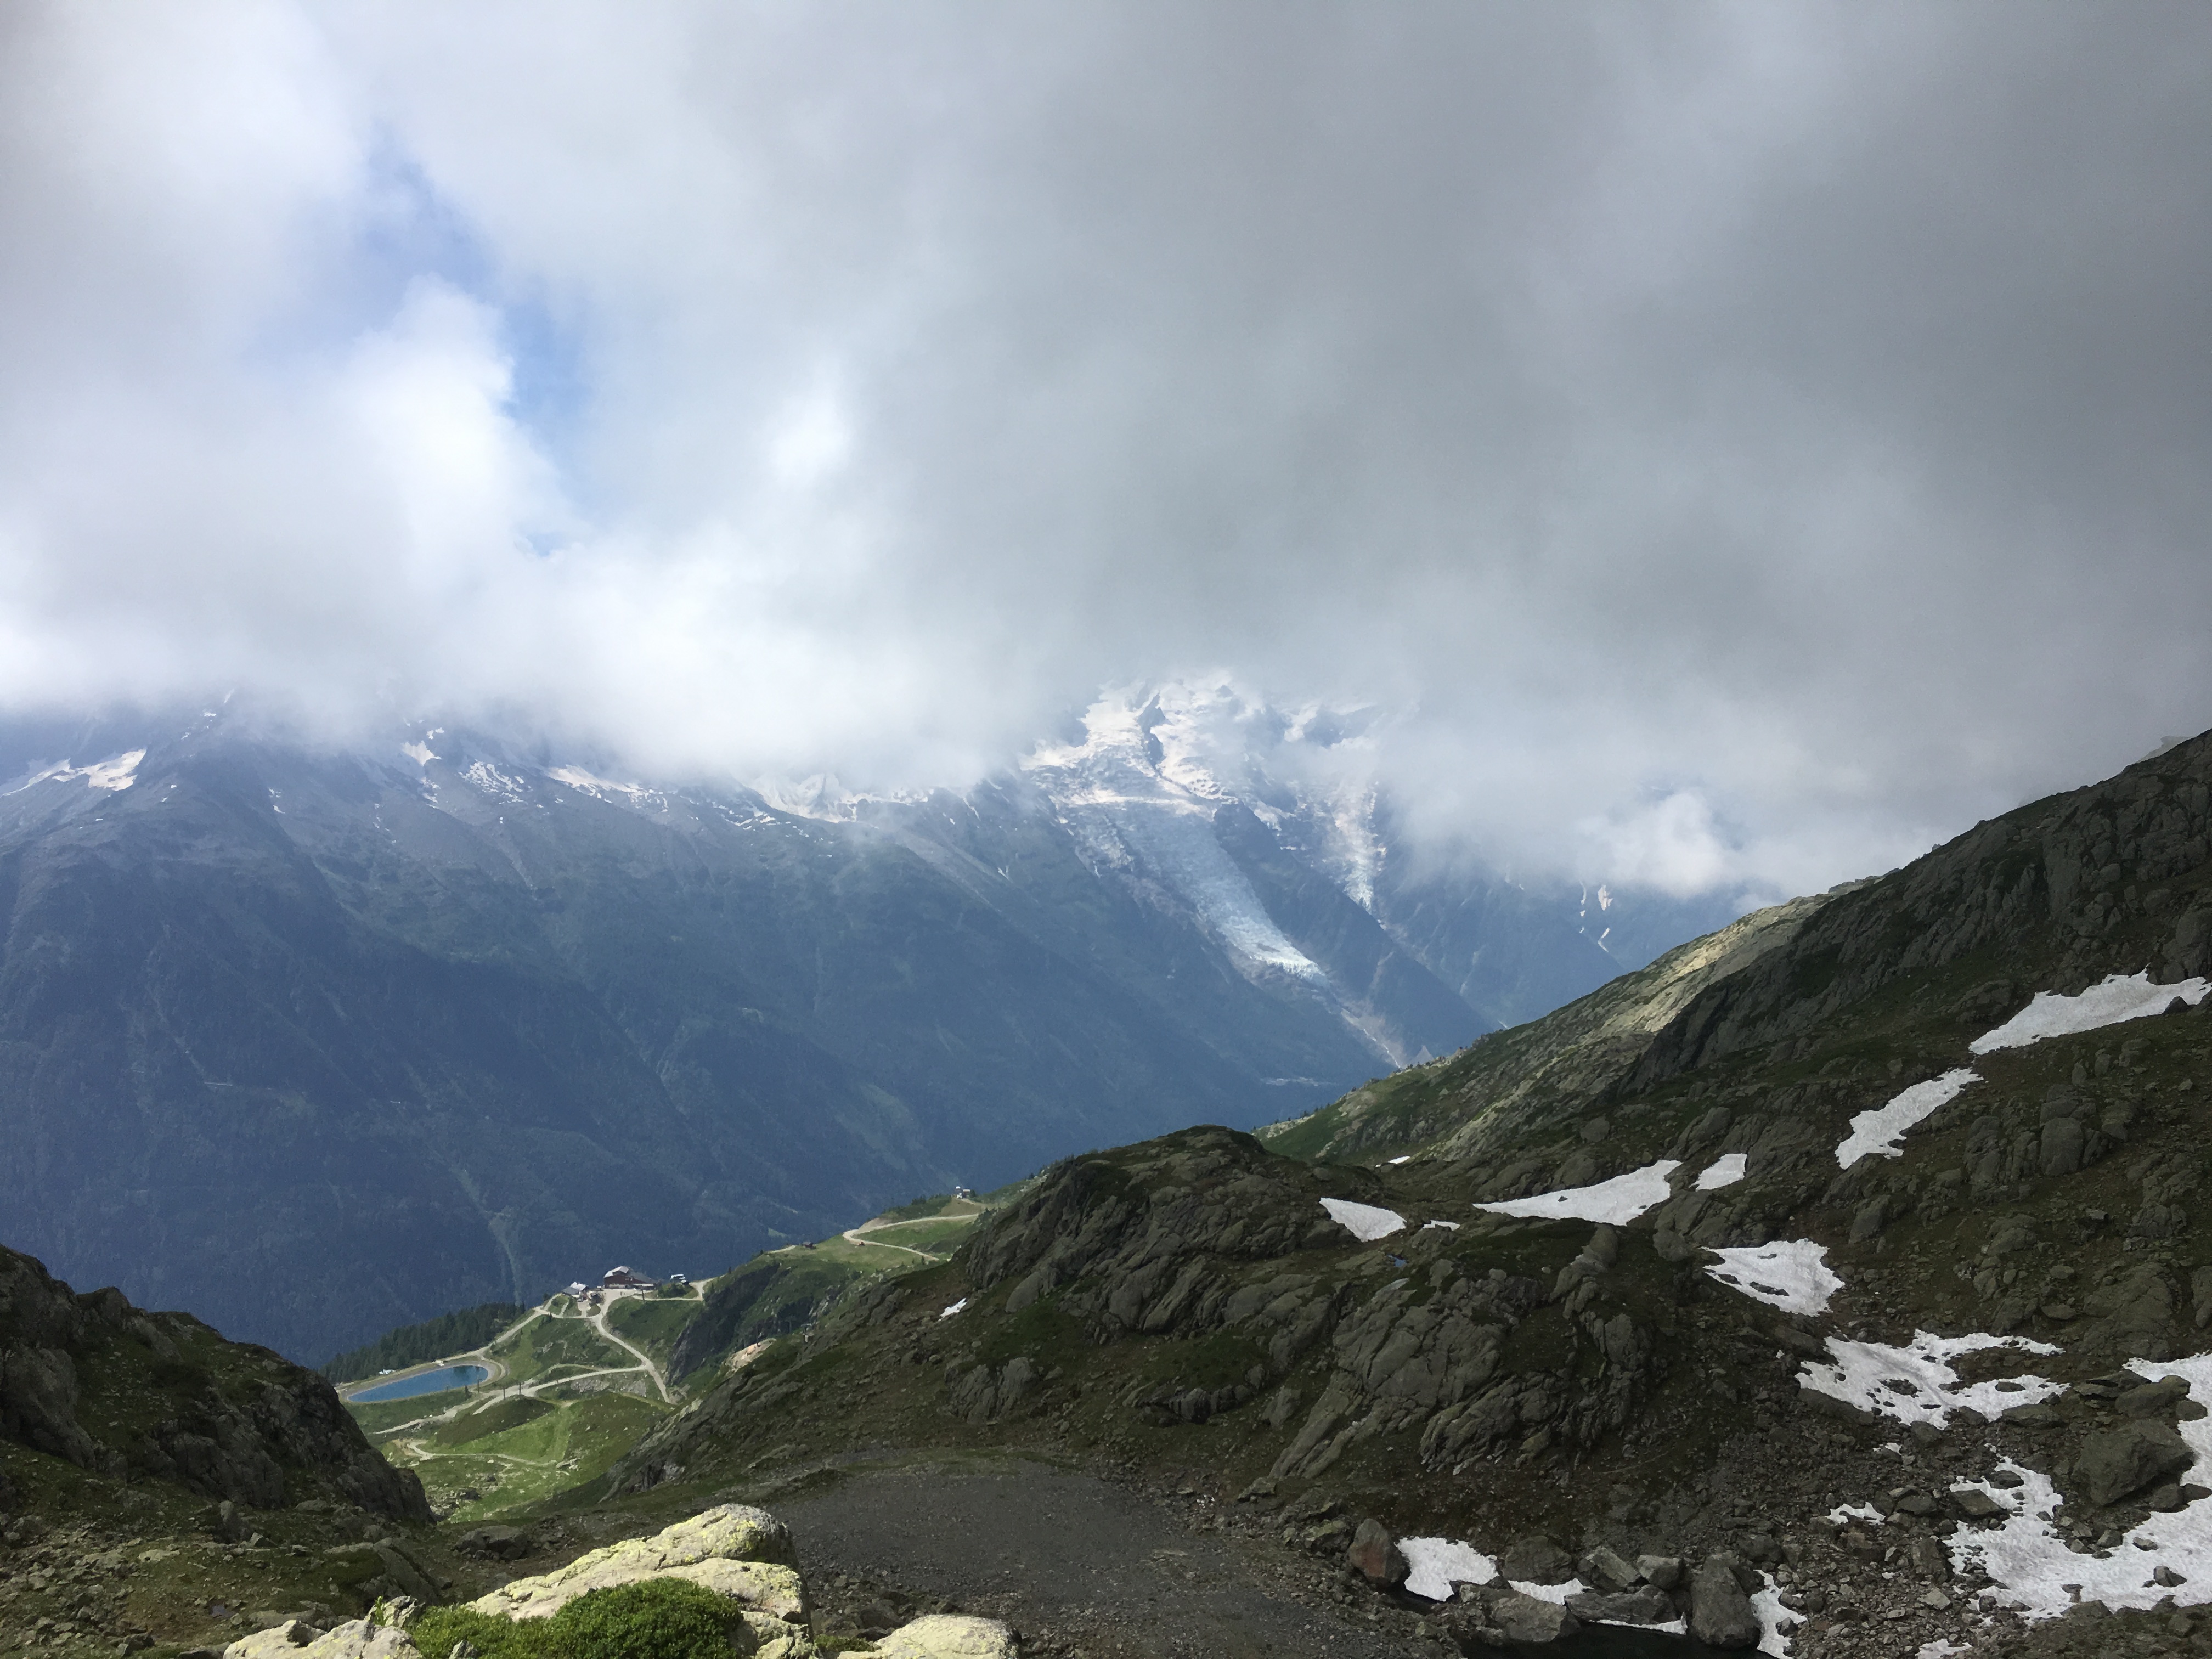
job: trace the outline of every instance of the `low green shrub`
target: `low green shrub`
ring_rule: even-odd
[[[730,1659],[732,1632],[742,1616],[735,1603],[709,1589],[679,1580],[652,1580],[592,1591],[568,1603],[550,1618],[514,1621],[463,1607],[441,1607],[426,1611],[407,1632],[427,1659],[447,1659],[457,1644],[465,1642],[483,1659]]]
[[[592,1592],[565,1605],[549,1621],[562,1659],[727,1659],[732,1651],[732,1626],[742,1619],[736,1604],[714,1591],[681,1580],[665,1579],[641,1582]]]

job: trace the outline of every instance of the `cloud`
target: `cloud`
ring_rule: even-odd
[[[1291,706],[1328,698],[1389,708],[1363,749],[1429,835],[1675,889],[1747,880],[1802,889],[1887,866],[1991,811],[2104,772],[2212,718],[2208,409],[2212,24],[2192,9],[1690,5],[1639,9],[1291,6],[289,5],[269,0],[144,16],[49,4],[10,10],[0,87],[0,703],[21,708],[251,690],[338,729],[409,708],[535,725],[643,768],[738,776],[832,769],[854,784],[959,781],[1013,757],[1104,685],[1218,663]]]

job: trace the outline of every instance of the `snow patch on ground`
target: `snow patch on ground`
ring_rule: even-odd
[[[1747,1155],[1743,1153],[1729,1153],[1723,1156],[1700,1173],[1694,1184],[1696,1190],[1705,1191],[1717,1190],[1744,1180],[1747,1171]]]
[[[1402,1230],[1407,1225],[1403,1216],[1389,1209],[1346,1200],[1324,1198],[1319,1201],[1330,1216],[1364,1242],[1374,1242]]]
[[[1458,1222],[1439,1219],[1432,1219],[1424,1223],[1424,1229],[1443,1229],[1455,1231],[1459,1230],[1462,1224]]]
[[[2036,993],[2028,1007],[1968,1045],[1975,1055],[2027,1045],[2048,1037],[2076,1034],[2130,1020],[2159,1015],[2178,997],[2192,1006],[2201,1004],[2212,987],[2201,976],[2168,985],[2153,984],[2147,970],[2130,976],[2113,975],[2072,998],[2047,992]]]
[[[1839,1524],[1856,1520],[1876,1525],[1882,1524],[1886,1518],[1881,1512],[1870,1504],[1860,1505],[1844,1504],[1829,1511],[1825,1518]]]
[[[410,742],[401,745],[399,752],[416,762],[419,767],[425,767],[431,762],[441,758],[423,742]]]
[[[969,1298],[964,1297],[944,1308],[940,1314],[940,1319],[951,1317],[963,1311],[969,1304]]]
[[[1784,1623],[1793,1626],[1800,1622],[1800,1616],[1784,1608],[1779,1599],[1779,1589],[1771,1574],[1762,1571],[1764,1588],[1750,1597],[1752,1608],[1760,1622],[1763,1630],[1757,1650],[1784,1659],[1790,1651],[1790,1638],[1782,1632]]]
[[[1621,1225],[1670,1197],[1668,1177],[1680,1165],[1678,1160],[1662,1159],[1642,1168],[1589,1186],[1560,1190],[1529,1198],[1476,1204],[1475,1209],[1509,1216],[1545,1218],[1571,1218]]]
[[[1826,1247],[1808,1240],[1777,1242],[1758,1246],[1712,1249],[1710,1252],[1722,1259],[1717,1265],[1708,1264],[1704,1270],[1711,1276],[1754,1299],[1796,1314],[1818,1314],[1826,1310],[1832,1296],[1844,1283],[1825,1264]]]
[[[1572,1595],[1582,1594],[1589,1588],[1577,1578],[1571,1578],[1561,1583],[1547,1585],[1509,1580],[1513,1589],[1531,1598],[1562,1605]]]
[[[117,792],[132,787],[136,781],[135,772],[147,752],[143,747],[78,768],[65,761],[33,775],[9,793],[17,793],[46,781],[67,781],[82,779],[91,788]]]
[[[1971,1408],[1990,1419],[2010,1407],[2043,1401],[2064,1391],[2063,1385],[2031,1374],[1972,1384],[1962,1382],[1948,1362],[1968,1352],[2013,1346],[2033,1354],[2053,1355],[2059,1348],[2023,1338],[1974,1334],[1951,1339],[1917,1330],[1910,1346],[1900,1346],[1826,1338],[1834,1364],[1808,1361],[1798,1375],[1801,1387],[1907,1424],[1925,1421],[1941,1429],[1957,1409]]]
[[[1438,1601],[1450,1599],[1455,1583],[1488,1584],[1497,1575],[1496,1561],[1465,1543],[1437,1536],[1400,1539],[1398,1547],[1408,1563],[1409,1572],[1404,1587],[1412,1593]]]
[[[1980,1080],[1978,1074],[1967,1068],[1955,1068],[1936,1078],[1910,1086],[1878,1109],[1858,1114],[1851,1121],[1851,1133],[1837,1146],[1837,1159],[1842,1168],[1848,1169],[1861,1158],[1871,1154],[1893,1158],[1902,1156],[1901,1139],[1907,1131],[1954,1099],[1967,1085]]]
[[[1401,1155],[1386,1160],[1388,1164],[1394,1166],[1402,1164],[1410,1161],[1412,1155]]]
[[[2047,1519],[2062,1498],[2047,1475],[2008,1460],[2000,1466],[2018,1474],[2022,1485],[2008,1491],[1984,1482],[1960,1483],[1953,1491],[1981,1490],[2013,1511],[2002,1526],[1992,1529],[1961,1528],[1951,1540],[1954,1571],[1976,1565],[1992,1579],[1999,1601],[2034,1621],[2063,1614],[2075,1600],[2101,1601],[2109,1608],[2148,1607],[2170,1595],[2178,1605],[2201,1605],[2212,1598],[2212,1503],[2202,1500],[2175,1514],[2154,1514],[2109,1552],[2092,1555],[2068,1548]],[[2131,1362],[2136,1370],[2190,1376],[2193,1389],[2204,1384],[2212,1368],[2212,1356],[2199,1356],[2174,1366],[2154,1367],[2142,1361]],[[2206,1419],[2180,1426],[2201,1456],[2191,1474],[2205,1470]],[[2187,1582],[2170,1588],[2156,1584],[2152,1575],[2159,1565],[2166,1565]]]

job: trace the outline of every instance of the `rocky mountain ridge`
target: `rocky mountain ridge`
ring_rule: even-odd
[[[1683,1584],[1730,1577],[1759,1622],[1727,1638],[1800,1654],[2045,1649],[2158,1653],[2200,1637],[2212,1584],[2212,1443],[2197,1425],[2212,1401],[2212,1217],[2202,1204],[2212,1019],[2203,974],[2212,900],[2212,740],[2196,738],[2100,785],[2008,813],[1888,877],[1770,915],[1540,1023],[1371,1086],[1263,1140],[1212,1128],[1066,1162],[994,1217],[951,1263],[858,1291],[802,1338],[775,1346],[653,1432],[611,1479],[611,1491],[706,1490],[732,1472],[830,1468],[841,1445],[1024,1447],[1202,1496],[1319,1558],[1322,1583],[1429,1608],[1424,1629],[1462,1645],[1527,1635],[1528,1607],[1662,1589],[1649,1572],[1583,1577],[1595,1555],[1705,1564],[1661,1594],[1686,1620]],[[1356,1564],[1363,1518],[1407,1558],[1458,1565],[1409,1599],[1372,1543]]]

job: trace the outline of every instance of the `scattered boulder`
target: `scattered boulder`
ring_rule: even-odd
[[[1018,1659],[1012,1631],[1002,1623],[973,1616],[935,1614],[915,1620],[879,1639],[873,1647],[877,1659]]]
[[[1683,1564],[1679,1557],[1650,1555],[1638,1556],[1635,1565],[1643,1579],[1661,1590],[1671,1591],[1680,1587],[1683,1579]]]
[[[2008,1515],[2010,1510],[1979,1488],[1971,1488],[1951,1494],[1952,1505],[1962,1517],[1970,1520],[1984,1520]]]
[[[1576,1618],[1583,1621],[1649,1625],[1668,1623],[1679,1616],[1671,1599],[1664,1592],[1647,1584],[1627,1593],[1583,1593],[1569,1597],[1565,1606]]]
[[[1361,1522],[1346,1552],[1350,1564],[1373,1584],[1392,1589],[1404,1581],[1409,1571],[1408,1564],[1386,1528],[1377,1521],[1370,1518]]]
[[[1574,1559],[1550,1538],[1539,1534],[1522,1539],[1509,1547],[1499,1560],[1499,1570],[1509,1581],[1549,1585],[1565,1583],[1574,1575]]]
[[[528,1536],[516,1528],[497,1525],[487,1525],[472,1529],[460,1535],[456,1547],[464,1553],[483,1558],[505,1560],[520,1559],[530,1553],[531,1544]]]
[[[1731,1557],[1718,1554],[1708,1558],[1691,1577],[1690,1629],[1697,1638],[1714,1647],[1734,1649],[1755,1647],[1762,1633],[1762,1626],[1735,1571],[1735,1564]]]
[[[1638,1569],[1609,1547],[1601,1546],[1586,1553],[1577,1565],[1577,1577],[1599,1592],[1615,1595],[1632,1589],[1642,1579]]]
[[[1515,1591],[1498,1596],[1488,1607],[1491,1622],[1509,1643],[1540,1644],[1578,1634],[1580,1621],[1565,1606]]]
[[[2109,1505],[2150,1483],[2185,1473],[2195,1461],[2195,1455],[2174,1428],[2158,1423],[2132,1422],[2114,1429],[2086,1436],[2074,1466],[2072,1483],[2089,1503],[2100,1507]]]

